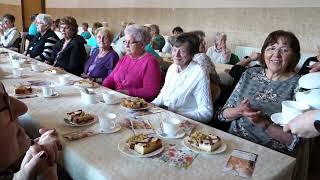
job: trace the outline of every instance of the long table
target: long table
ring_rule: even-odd
[[[258,157],[252,179],[290,179],[297,159],[248,141],[189,119],[188,119],[197,125],[197,130],[208,132],[220,136],[227,145],[227,149],[224,153],[213,155],[198,154],[191,166],[187,169],[179,169],[167,163],[160,162],[155,158],[139,158],[129,157],[120,152],[117,148],[119,141],[132,135],[130,130],[123,128],[118,133],[108,134],[101,134],[79,140],[69,142],[62,138],[63,147],[60,162],[73,179],[103,180],[108,179],[116,180],[137,179],[161,179],[165,180],[172,179],[178,180],[199,179],[219,179],[223,180],[244,179],[237,176],[232,176],[222,171],[223,168],[233,150],[238,149],[254,153],[258,155]],[[69,86],[55,86],[60,96],[53,98],[42,98],[40,89],[36,89],[40,97],[24,99],[21,100],[28,105],[29,111],[21,118],[21,122],[26,130],[32,136],[36,135],[40,127],[56,128],[60,134],[78,130],[81,128],[70,127],[63,125],[63,119],[67,112],[80,109],[98,115],[108,112],[112,112],[116,114],[118,119],[128,117],[127,111],[120,107],[119,104],[111,105],[100,103],[89,105],[84,105],[81,101],[79,89],[71,85]],[[0,79],[5,86],[9,94],[13,94],[14,86],[18,83],[33,80],[47,80],[53,82],[59,81],[57,75],[31,71],[30,65],[24,65],[23,70],[24,77],[16,79],[9,76],[0,76]],[[187,119],[174,113],[162,109],[160,113],[138,117],[146,120],[148,119],[155,128],[158,128],[160,120],[169,117],[176,117],[180,119]],[[0,55],[0,71],[11,73],[11,64],[8,56]],[[164,140],[166,144],[173,144],[182,145],[182,139],[175,139],[171,140]],[[110,89],[99,87],[95,91],[99,94]],[[71,80],[75,80],[82,79],[76,76],[70,75]],[[120,98],[126,96],[122,94],[118,93],[116,95]],[[48,68],[49,66],[45,64],[41,64],[42,68]],[[13,52],[0,48],[0,52],[5,51]]]

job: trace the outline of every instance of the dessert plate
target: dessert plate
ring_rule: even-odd
[[[188,136],[183,139],[183,145],[189,149],[197,153],[207,154],[212,155],[222,153],[227,149],[227,144],[222,141],[221,140],[221,144],[220,147],[213,151],[209,152],[203,150],[195,147],[191,145],[188,141],[190,137]]]
[[[118,146],[118,150],[124,154],[131,157],[145,158],[154,156],[160,154],[162,151],[163,153],[164,147],[164,143],[163,145],[162,143],[162,147],[154,151],[147,154],[146,154],[143,155],[139,153],[134,150],[129,148],[126,143],[128,138],[126,139],[124,139],[119,142]],[[163,143],[163,141],[161,142]]]
[[[66,118],[63,119],[63,121],[66,126],[79,127],[91,125],[97,122],[98,118],[97,116],[91,115],[95,118],[93,120],[89,121],[86,123],[81,124],[77,124],[72,122]]]
[[[285,126],[284,122],[283,124],[282,114],[280,111],[279,113],[275,113],[271,115],[271,121],[272,121],[276,124],[280,125],[281,126]]]
[[[120,102],[120,106],[128,110],[129,111],[136,111],[145,110],[153,107],[154,106],[148,103],[146,106],[147,107],[137,108],[130,108],[125,106],[121,103]]]

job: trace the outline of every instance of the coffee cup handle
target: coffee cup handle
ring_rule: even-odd
[[[114,129],[116,126],[116,122],[114,121],[112,121],[113,125],[110,129]]]

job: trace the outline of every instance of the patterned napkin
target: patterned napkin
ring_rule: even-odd
[[[164,152],[158,156],[153,157],[158,159],[163,162],[168,163],[173,166],[180,169],[185,169],[189,168],[194,160],[197,156],[198,154],[190,150],[185,147],[179,147],[175,144],[167,144],[166,143]]]
[[[61,135],[63,136],[63,137],[70,141],[76,140],[92,136],[99,134],[105,133],[99,128],[101,127],[97,124],[93,126],[85,129],[75,131],[66,133]]]
[[[144,133],[147,134],[151,134],[155,133],[155,131],[150,122],[147,120],[137,119],[125,118],[119,122],[120,126],[126,128],[134,132],[134,134]]]
[[[159,108],[153,108],[149,109],[136,111],[130,111],[128,112],[131,117],[141,116],[153,114],[157,113],[161,113],[161,109]]]

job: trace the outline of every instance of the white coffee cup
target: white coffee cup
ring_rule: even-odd
[[[14,59],[13,58],[12,63],[13,68],[21,68],[22,66],[22,62],[18,59],[16,59],[18,60]]]
[[[13,68],[12,71],[14,77],[21,77],[22,75],[22,70],[24,69],[20,68]]]
[[[106,91],[108,92],[103,92],[103,99],[106,104],[112,104],[114,102],[115,96],[115,92],[113,91]]]
[[[42,86],[42,92],[44,97],[49,97],[53,95],[54,93],[54,86],[53,85],[49,85],[47,86]]]
[[[116,114],[112,113],[108,113],[100,115],[99,116],[99,122],[101,130],[105,131],[109,131],[115,128],[116,126],[116,116],[117,118]]]
[[[179,125],[181,122],[179,119],[175,118],[170,118],[162,121],[163,129],[164,132],[167,136],[172,137],[176,136],[177,133],[179,129]]]
[[[283,101],[282,104],[282,124],[286,124],[297,116],[301,114],[311,108],[310,107],[310,106],[306,104],[300,103],[302,102],[293,101],[287,100],[289,101]]]
[[[67,75],[61,75],[59,76],[59,80],[60,84],[65,85],[69,83],[69,75],[65,74]]]
[[[42,69],[40,69],[40,64],[35,62],[36,63],[32,63],[31,65],[31,69],[36,72],[38,72]]]
[[[89,94],[86,93],[81,90],[81,99],[84,104],[95,104],[96,102],[96,93],[91,90],[88,90]]]

